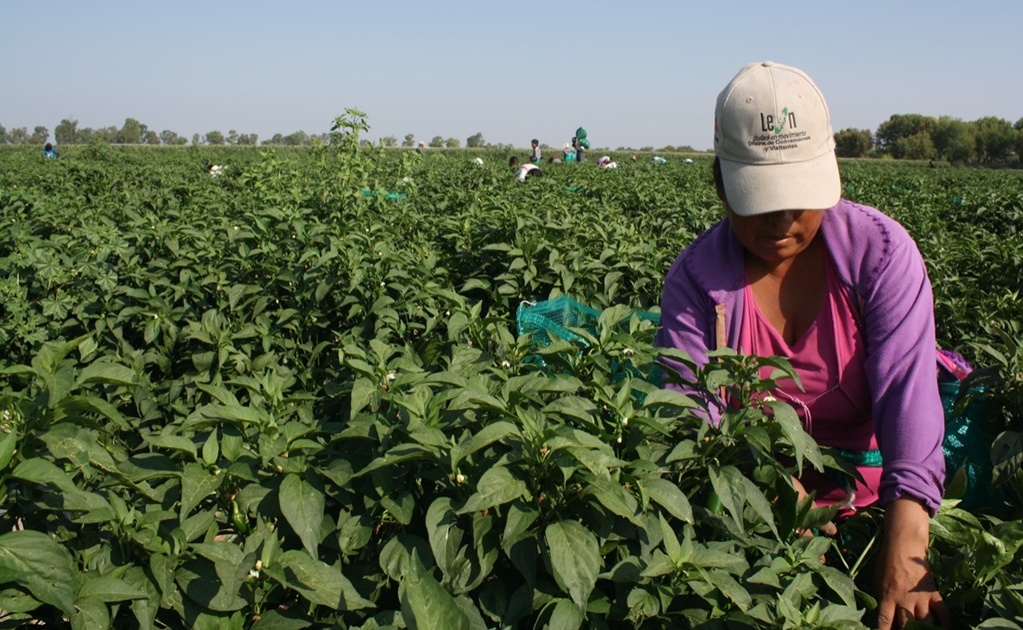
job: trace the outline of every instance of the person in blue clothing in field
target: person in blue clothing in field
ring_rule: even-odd
[[[51,159],[55,159],[59,157],[59,153],[53,146],[51,143],[46,143],[43,149],[43,154],[45,158]]]

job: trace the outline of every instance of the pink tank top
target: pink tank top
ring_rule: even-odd
[[[796,410],[806,429],[820,445],[860,452],[877,448],[870,411],[870,395],[864,371],[866,356],[862,333],[854,305],[835,274],[830,258],[826,257],[826,295],[821,310],[803,335],[791,347],[762,314],[747,280],[744,292],[744,310],[739,342],[741,353],[762,356],[779,356],[787,358],[801,379],[805,391],[801,391],[791,379],[780,381],[774,396],[790,403]],[[845,504],[854,510],[876,502],[881,473],[881,468],[857,467],[867,483],[852,481],[849,486],[815,470],[804,468],[801,480],[808,491],[815,490],[818,505]],[[761,378],[768,378],[773,368],[762,369]]]

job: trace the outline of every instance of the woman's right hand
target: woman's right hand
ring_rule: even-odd
[[[831,521],[823,524],[817,528],[819,533],[829,537],[834,537],[838,534],[837,526]],[[798,495],[798,500],[801,502],[809,496],[803,485],[799,479],[793,476],[791,478],[792,484]],[[805,530],[797,530],[798,534],[804,537],[811,537],[814,535],[812,531],[803,529]],[[818,507],[815,502],[813,507]]]

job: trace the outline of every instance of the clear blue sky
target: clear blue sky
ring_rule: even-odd
[[[801,67],[815,79],[830,103],[834,129],[875,129],[893,113],[947,114],[967,121],[994,115],[1014,122],[1023,117],[1023,52],[1019,46],[1023,3],[1017,0],[960,2],[899,0],[844,2],[711,2],[619,0],[495,2],[456,0],[270,1],[0,0],[0,124],[8,128],[46,126],[51,132],[63,118],[77,118],[80,127],[121,127],[128,116],[159,132],[167,128],[187,137],[212,131],[258,133],[262,141],[275,133],[323,133],[347,106],[367,112],[371,139],[413,133],[419,141],[439,135],[464,140],[479,131],[487,142],[526,146],[532,137],[558,147],[582,124],[596,147],[687,145],[710,148],[715,96],[743,64],[766,59]]]

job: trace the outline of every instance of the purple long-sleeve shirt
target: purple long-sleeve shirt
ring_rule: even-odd
[[[823,237],[840,282],[860,308],[867,357],[864,368],[870,391],[873,426],[884,462],[879,493],[882,506],[903,495],[921,500],[932,516],[941,504],[945,472],[943,451],[944,416],[937,385],[933,299],[923,259],[911,237],[900,224],[875,209],[842,200],[836,206],[825,211],[819,236]],[[726,219],[707,230],[678,256],[666,277],[661,307],[661,327],[657,339],[657,345],[685,350],[699,366],[708,363],[707,352],[722,345],[737,349],[743,312],[744,250]],[[669,361],[669,365],[688,377],[684,368]]]

